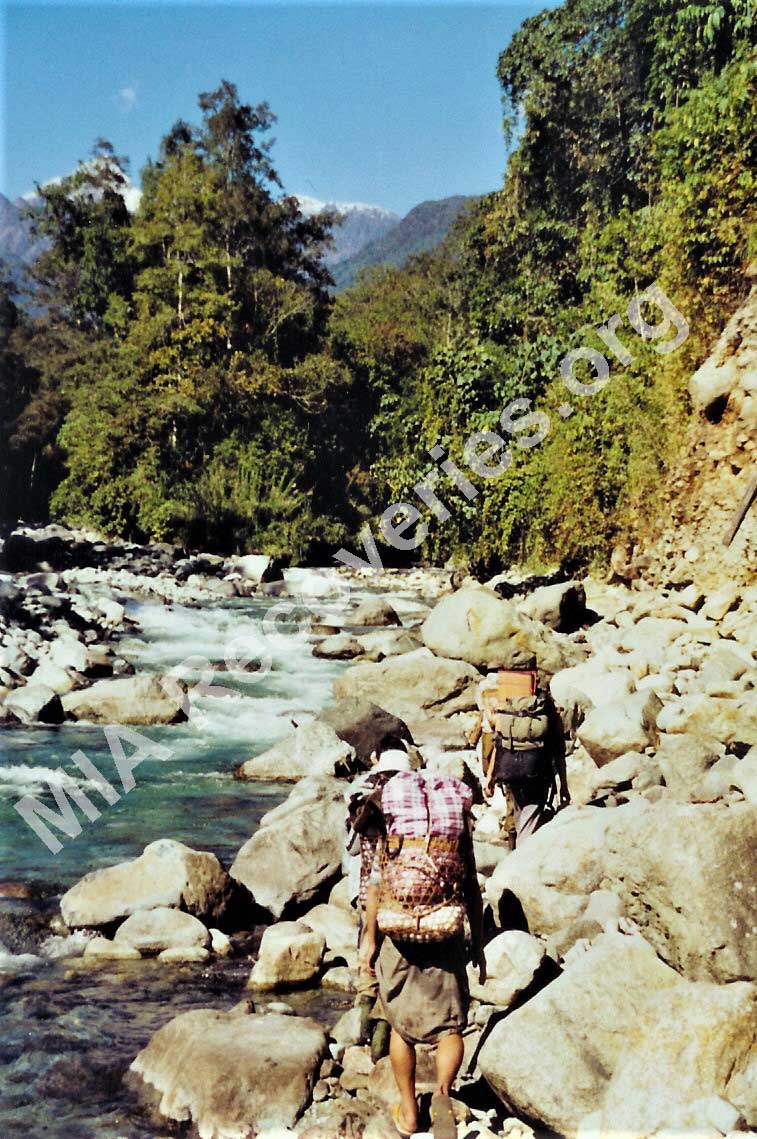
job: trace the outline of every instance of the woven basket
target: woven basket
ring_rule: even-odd
[[[398,940],[417,942],[436,942],[453,937],[463,929],[465,910],[461,897],[464,868],[458,840],[435,837],[399,839],[391,836],[382,843],[380,855],[381,881],[378,914],[378,924],[381,931]]]

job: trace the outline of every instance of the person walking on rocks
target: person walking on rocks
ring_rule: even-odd
[[[381,807],[381,797],[385,784],[399,772],[410,772],[412,768],[405,741],[395,734],[386,734],[380,741],[371,757],[373,765],[371,770],[353,782],[345,797],[348,812],[347,823],[347,854],[349,859],[348,878],[351,884],[351,902],[358,908],[359,918],[358,948],[365,924],[366,901],[368,886],[380,840],[384,833],[384,819]],[[372,1058],[376,1062],[388,1053],[389,1027],[378,1005],[378,983],[374,966],[359,958],[356,1004],[360,1011],[360,1041],[365,1044],[370,1038]]]
[[[512,808],[512,846],[525,840],[554,816],[556,800],[562,807],[570,801],[565,762],[565,741],[561,719],[548,689],[539,687],[536,669],[502,670],[487,677],[480,683],[478,699],[482,719],[479,750],[484,776],[484,794],[490,798],[497,787],[501,787]]]
[[[453,777],[411,772],[396,775],[384,786],[381,797],[385,836],[380,840],[366,895],[366,919],[359,955],[363,968],[375,964],[381,1006],[391,1026],[390,1058],[400,1098],[393,1115],[398,1134],[408,1136],[419,1130],[415,1080],[417,1044],[435,1044],[437,1081],[431,1104],[432,1123],[436,1139],[457,1139],[450,1092],[463,1060],[463,1035],[469,1006],[464,925],[467,916],[471,935],[470,952],[484,983],[486,974],[483,952],[483,909],[473,852],[471,816],[472,792],[463,782]]]

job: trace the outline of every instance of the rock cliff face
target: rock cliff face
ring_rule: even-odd
[[[689,574],[700,584],[709,585],[724,580],[744,582],[754,578],[757,567],[757,504],[752,505],[729,547],[722,543],[738,507],[757,477],[757,458],[755,440],[757,425],[757,262],[747,271],[752,290],[743,304],[730,319],[711,354],[691,378],[688,391],[699,415],[692,429],[685,460],[673,476],[669,498],[669,520],[650,553],[653,573],[661,578]]]

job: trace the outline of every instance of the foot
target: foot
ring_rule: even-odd
[[[402,1104],[398,1102],[393,1111],[393,1115],[395,1126],[399,1134],[404,1139],[408,1139],[418,1131],[417,1105],[411,1118],[406,1114]]]
[[[431,1104],[431,1111],[432,1133],[435,1139],[457,1139],[457,1127],[450,1097],[447,1093],[437,1091],[432,1097]]]

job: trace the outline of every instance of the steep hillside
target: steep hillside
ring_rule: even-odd
[[[730,319],[711,354],[689,382],[689,393],[700,414],[691,431],[685,459],[670,481],[669,520],[651,551],[653,567],[659,561],[659,576],[679,581],[682,575],[693,577],[699,584],[753,581],[757,570],[757,503],[752,504],[730,546],[723,541],[757,474],[755,439],[757,432],[757,263],[752,264],[747,273],[752,286],[748,298]]]
[[[471,199],[460,194],[437,201],[427,201],[416,206],[400,221],[385,234],[367,244],[353,256],[342,261],[333,271],[337,290],[347,288],[362,269],[371,266],[385,264],[400,266],[413,254],[428,251],[439,245]]]

